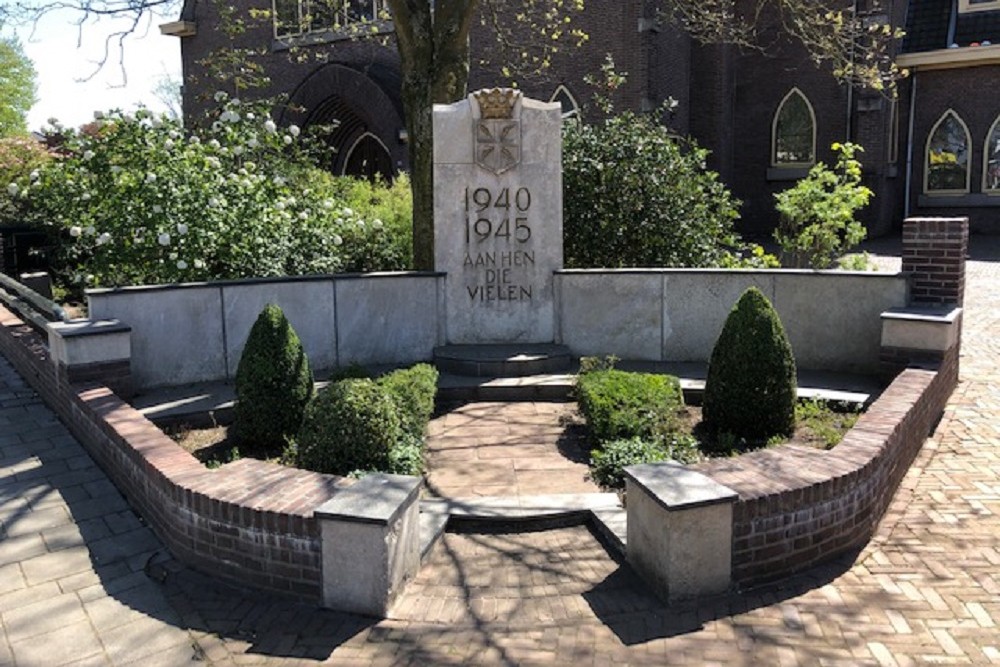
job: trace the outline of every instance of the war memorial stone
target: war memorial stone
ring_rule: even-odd
[[[563,253],[562,238],[561,105],[526,98],[514,89],[479,90],[458,103],[434,106],[435,268],[445,273],[445,299],[448,343],[457,344],[510,343],[551,343],[555,337],[554,272],[562,268]]]

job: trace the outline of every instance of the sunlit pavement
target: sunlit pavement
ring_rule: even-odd
[[[0,617],[0,665],[115,664],[292,665],[322,662],[339,665],[532,664],[850,665],[969,664],[1000,663],[1000,337],[1000,238],[971,237],[961,380],[940,423],[906,477],[874,539],[863,552],[769,587],[713,599],[688,608],[665,608],[627,568],[613,560],[585,526],[521,534],[447,534],[386,621],[364,619],[223,586],[172,561],[76,443],[5,362],[0,362]],[[886,269],[898,268],[898,240],[870,243],[874,261]]]

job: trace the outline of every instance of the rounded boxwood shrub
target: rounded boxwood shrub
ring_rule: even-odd
[[[796,368],[792,350],[779,317],[767,298],[754,286],[745,291],[728,316],[711,355],[705,389],[703,407],[703,420],[710,431],[716,434],[735,436],[736,440],[762,441],[777,435],[791,435],[795,426]]]
[[[413,457],[413,440],[408,438],[399,415],[397,402],[387,390],[369,379],[345,379],[332,384],[322,391],[309,403],[296,443],[296,462],[300,467],[319,472],[345,475],[357,471],[404,472],[398,467],[411,464]]]
[[[678,413],[683,406],[683,398],[677,377],[665,375],[629,372],[613,369],[603,369],[584,373],[578,376],[576,390],[579,408],[594,440],[598,444],[617,439],[637,437],[647,439],[654,439],[675,430],[678,424]]]
[[[298,336],[280,308],[270,303],[261,313],[251,329],[238,366],[235,385],[237,401],[234,412],[233,432],[236,442],[246,451],[267,455],[280,454],[288,438],[295,435],[301,425],[305,408],[313,394],[313,375],[306,355]]]
[[[438,372],[434,367],[428,364],[418,364],[412,367],[393,371],[379,378],[376,383],[387,390],[397,403],[402,424],[405,431],[418,441],[422,440],[428,423],[433,413],[437,388]]]

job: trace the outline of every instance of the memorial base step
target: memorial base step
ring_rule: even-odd
[[[486,378],[509,378],[533,376],[547,374],[565,373],[569,370],[572,362],[570,351],[566,346],[553,344],[485,344],[481,345],[447,345],[434,348],[434,363],[440,372],[452,375]]]

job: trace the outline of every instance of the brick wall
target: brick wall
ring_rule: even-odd
[[[240,584],[320,600],[321,570],[319,530],[311,512],[347,484],[347,480],[249,459],[236,461],[213,471],[204,466],[108,388],[97,384],[70,384],[53,369],[43,338],[10,312],[0,306],[0,351],[54,410],[177,558],[188,564]]]
[[[696,466],[699,471],[739,493],[733,516],[733,582],[741,586],[782,577],[867,544],[911,463],[942,412],[958,378],[958,344],[948,351],[937,370],[907,369],[899,375],[834,449],[828,451],[796,446],[783,446],[755,452],[735,459],[712,460]]]
[[[911,299],[914,303],[935,305],[952,304],[961,306],[964,300],[965,276],[964,264],[968,249],[969,229],[968,219],[963,217],[947,218],[908,218],[903,225],[902,271],[911,274]]]

